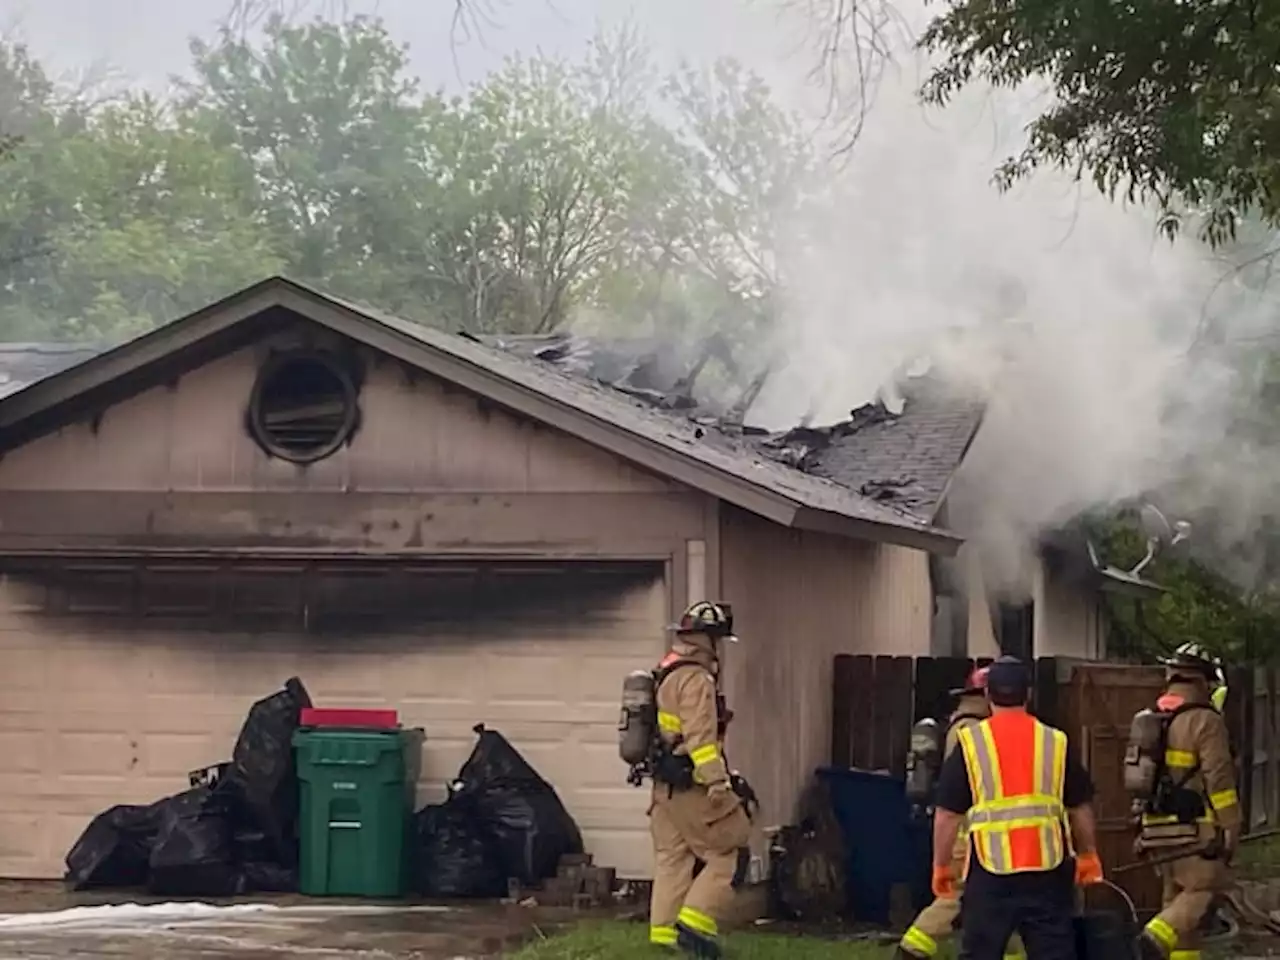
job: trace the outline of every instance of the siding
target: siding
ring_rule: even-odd
[[[740,644],[726,652],[725,690],[735,714],[727,746],[731,761],[742,769],[759,792],[767,824],[786,823],[793,817],[798,796],[816,768],[830,762],[833,658],[840,653],[928,654],[930,640],[931,606],[926,554],[904,548],[838,539],[819,534],[787,530],[728,506],[721,511],[720,597],[733,605]]]

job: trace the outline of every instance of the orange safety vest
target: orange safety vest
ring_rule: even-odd
[[[967,770],[973,801],[966,820],[979,864],[990,873],[1002,875],[1056,869],[1065,859],[1064,805],[1063,800],[1067,738],[1063,732],[1041,723],[1024,711],[1006,711],[959,731],[958,738]]]

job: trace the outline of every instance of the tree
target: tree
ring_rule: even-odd
[[[336,23],[318,19],[296,26],[275,13],[266,21],[260,46],[226,29],[215,44],[192,43],[197,82],[188,88],[185,106],[218,142],[232,145],[249,158],[274,241],[284,257],[284,269],[300,279],[324,284],[336,292],[398,310],[408,305],[400,293],[405,273],[411,272],[432,214],[431,172],[424,167],[424,113],[435,101],[419,96],[417,82],[408,75],[405,47],[394,43],[379,20],[360,16]]]
[[[1109,597],[1105,605],[1111,632],[1109,644],[1112,654],[1149,660],[1170,652],[1183,642],[1196,641],[1231,664],[1273,662],[1280,653],[1275,641],[1280,634],[1280,599],[1269,589],[1246,590],[1217,571],[1216,565],[1181,552],[1159,555],[1144,573],[1167,589],[1158,600],[1137,602],[1123,598]],[[1104,554],[1121,568],[1130,568],[1145,552],[1143,538],[1133,517],[1123,513],[1104,522]]]
[[[0,309],[0,328],[9,336],[115,341],[151,328],[274,271],[278,263],[263,225],[255,217],[252,171],[235,149],[216,143],[204,129],[188,124],[150,96],[139,96],[88,113],[81,128],[69,132],[52,124],[27,139],[0,171],[0,222],[20,234],[34,222],[49,244],[40,256],[11,264]]]
[[[1252,212],[1271,225],[1280,224],[1280,76],[1275,69],[1275,51],[1280,40],[1280,7],[1237,0],[1174,2],[1163,0],[1130,0],[1124,3],[1064,4],[1051,0],[948,0],[947,9],[932,20],[919,45],[943,56],[922,87],[925,101],[942,105],[964,86],[980,80],[1009,89],[1037,79],[1048,82],[1054,97],[1029,126],[1026,148],[999,168],[998,180],[1006,185],[1045,165],[1088,176],[1107,194],[1154,200],[1162,211],[1162,226],[1171,236],[1188,215],[1196,218],[1207,241],[1217,244],[1230,239],[1240,218]]]

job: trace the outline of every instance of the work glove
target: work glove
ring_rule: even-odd
[[[707,796],[713,810],[718,816],[726,814],[742,802],[734,791],[729,781],[719,781],[708,785],[707,790]]]
[[[956,881],[954,871],[951,866],[940,866],[934,865],[932,873],[932,892],[936,898],[949,900],[956,899],[958,895],[956,887]]]
[[[1104,878],[1102,865],[1098,854],[1092,851],[1078,854],[1075,863],[1075,883],[1080,886],[1086,886],[1102,882]]]

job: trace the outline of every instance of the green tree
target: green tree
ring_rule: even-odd
[[[1123,3],[1063,4],[1054,0],[950,0],[929,25],[919,44],[943,57],[922,87],[926,101],[945,104],[958,90],[978,80],[1009,89],[1030,81],[1047,81],[1054,96],[1030,125],[1025,149],[999,168],[999,181],[1006,185],[1045,165],[1088,176],[1107,194],[1155,200],[1163,211],[1163,227],[1172,235],[1187,214],[1197,218],[1204,236],[1214,244],[1230,238],[1240,217],[1254,211],[1268,224],[1280,224],[1280,76],[1274,68],[1280,36],[1280,7],[1258,3],[1140,0]]]
[[[148,96],[140,96],[87,112],[82,127],[71,132],[48,124],[42,134],[29,137],[0,169],[0,223],[22,230],[37,222],[49,248],[11,266],[0,305],[0,327],[8,336],[115,341],[177,316],[272,272],[278,265],[267,234],[255,216],[252,171],[235,149],[216,143],[207,132]]]
[[[425,159],[425,113],[434,101],[419,95],[416,81],[407,74],[406,49],[393,41],[379,20],[358,16],[338,23],[318,19],[296,26],[277,14],[267,20],[258,45],[225,29],[215,44],[192,42],[196,81],[187,91],[186,107],[208,125],[214,139],[232,145],[249,158],[267,219],[287,271],[300,279],[324,284],[338,293],[399,310],[409,305],[403,297],[404,277],[413,271],[437,200]]]

